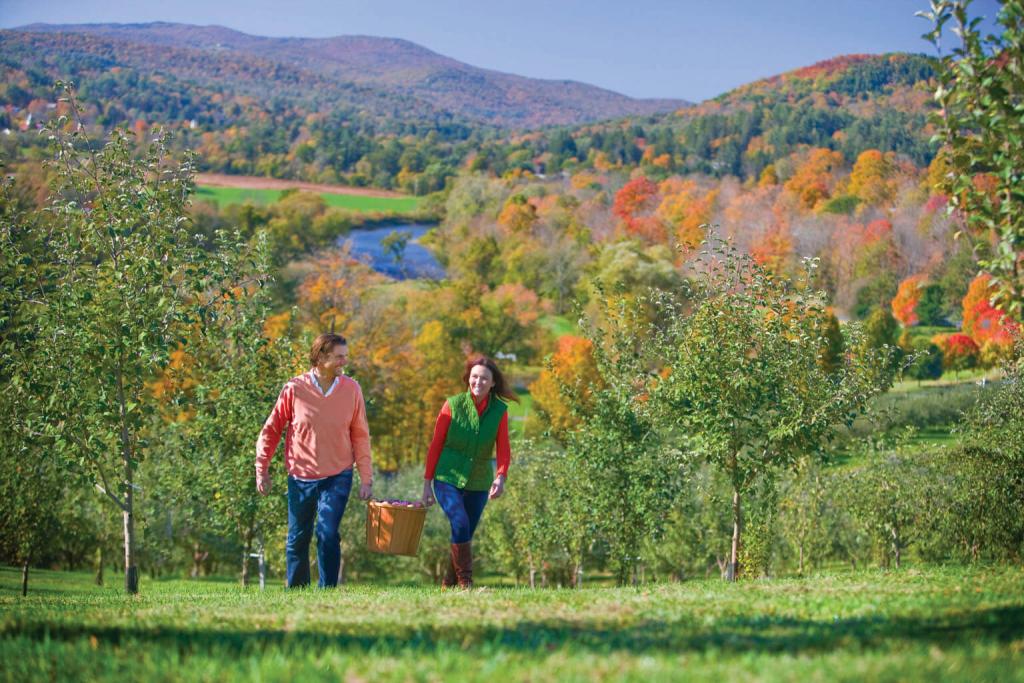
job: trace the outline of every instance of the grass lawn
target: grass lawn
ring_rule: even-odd
[[[926,380],[920,381],[907,379],[894,383],[891,392],[898,393],[911,393],[932,388],[954,387],[962,385],[980,384],[983,379],[987,382],[998,380],[1004,375],[1001,369],[986,369],[976,368],[957,372],[947,370],[940,379],[932,380]]]
[[[579,335],[579,330],[576,324],[571,320],[565,316],[559,315],[547,315],[540,318],[539,322],[541,326],[549,331],[556,337],[560,337],[566,335]]]
[[[407,213],[417,209],[421,200],[419,197],[381,197],[328,193],[320,193],[327,205],[362,212],[384,212]],[[266,205],[276,202],[282,194],[283,190],[198,186],[194,198],[199,201],[214,201],[222,208],[227,205],[247,202],[260,205]]]
[[[517,439],[522,437],[524,432],[526,419],[529,414],[533,410],[532,403],[532,396],[526,391],[516,391],[520,402],[510,402],[508,407],[510,436],[511,439]]]
[[[921,429],[916,432],[910,440],[911,444],[924,446],[941,445],[952,445],[956,443],[956,437],[953,435],[951,426],[935,426]]]
[[[625,588],[591,588],[578,591],[491,588],[479,593],[442,593],[432,588],[349,585],[335,591],[242,590],[224,582],[142,581],[142,595],[128,599],[116,587],[92,587],[88,575],[36,571],[28,599],[17,594],[19,574],[15,569],[0,569],[0,680],[223,681],[578,681],[601,680],[664,681],[1024,681],[1024,570],[1017,568],[931,568],[884,572],[873,570],[729,585],[716,580]]]

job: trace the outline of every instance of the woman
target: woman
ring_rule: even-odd
[[[462,380],[469,390],[447,399],[437,418],[434,435],[427,455],[423,500],[425,507],[439,501],[451,525],[451,561],[441,587],[472,588],[472,538],[487,501],[502,496],[510,460],[507,400],[519,400],[508,388],[505,379],[493,360],[481,356],[468,360]],[[496,448],[497,471],[493,468]]]

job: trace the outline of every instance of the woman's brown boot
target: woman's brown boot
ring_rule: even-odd
[[[470,589],[473,587],[472,566],[473,564],[471,542],[463,543],[452,543],[451,550],[455,573],[459,588]]]

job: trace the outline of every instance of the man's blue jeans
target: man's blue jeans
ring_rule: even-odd
[[[464,543],[471,540],[488,499],[489,491],[471,491],[457,488],[448,483],[435,480],[433,485],[436,499],[448,518],[451,528],[451,543]]]
[[[287,587],[309,586],[310,580],[309,547],[314,529],[314,518],[317,541],[317,555],[320,587],[333,587],[337,585],[341,558],[339,526],[349,498],[353,480],[352,468],[318,481],[303,482],[288,476],[288,531],[286,547]]]

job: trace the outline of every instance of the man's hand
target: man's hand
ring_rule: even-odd
[[[271,490],[271,481],[269,472],[262,472],[257,471],[256,476],[256,487],[259,493],[264,496],[269,494]]]
[[[421,500],[424,507],[429,507],[435,504],[436,500],[432,488],[432,480],[425,480],[424,487]]]
[[[359,496],[361,500],[369,500],[372,496],[372,482],[368,483],[361,483],[359,491]]]
[[[504,493],[505,476],[499,475],[494,480],[489,492],[489,500],[493,500],[498,498]]]

